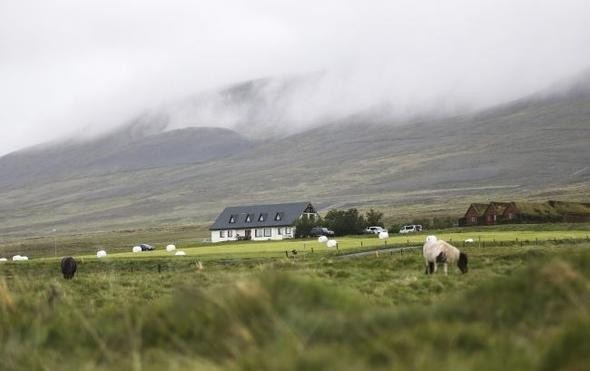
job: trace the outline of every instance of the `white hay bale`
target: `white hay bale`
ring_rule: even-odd
[[[178,256],[184,256],[187,254],[183,251],[178,251],[173,255]]]
[[[0,262],[6,262],[9,260],[6,258],[0,258]]]
[[[21,256],[21,259],[19,260],[23,261],[27,261],[30,259],[26,256]]]
[[[335,248],[337,245],[337,241],[335,240],[328,240],[326,244],[328,248]]]
[[[465,241],[463,242],[468,243],[474,243],[474,239],[470,238],[469,239],[465,239]]]
[[[107,256],[107,252],[104,250],[99,250],[96,254],[97,258],[103,258]]]
[[[132,252],[134,253],[137,253],[142,251],[141,246],[135,246],[132,248]]]
[[[166,246],[166,250],[167,252],[171,252],[175,250],[176,250],[176,246],[172,244],[170,244]]]
[[[326,236],[321,236],[318,238],[318,242],[321,243],[326,243],[328,241],[328,237]]]
[[[389,235],[387,231],[383,231],[379,233],[378,238],[384,240],[384,239],[388,239],[389,237]]]
[[[12,257],[12,261],[25,261],[29,260],[27,256],[24,256],[16,255]]]

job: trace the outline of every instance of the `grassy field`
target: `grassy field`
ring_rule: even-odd
[[[0,257],[8,257],[18,254],[36,258],[68,255],[90,257],[99,250],[103,249],[119,257],[129,257],[132,246],[141,243],[151,243],[159,251],[133,256],[138,257],[144,255],[163,256],[168,255],[163,250],[167,244],[173,243],[189,255],[207,259],[223,259],[257,257],[283,257],[285,251],[296,251],[310,254],[313,247],[315,253],[330,252],[314,239],[300,240],[290,240],[275,242],[248,242],[212,244],[204,242],[210,235],[204,226],[188,226],[171,226],[141,230],[125,230],[74,235],[56,235],[55,240],[50,236],[0,242]],[[337,238],[339,251],[365,250],[388,246],[410,246],[421,245],[428,234],[434,234],[463,248],[465,239],[472,239],[477,247],[509,245],[555,243],[590,241],[590,224],[577,224],[543,224],[533,225],[529,224],[471,228],[459,228],[430,231],[417,234],[401,235],[392,233],[387,241],[379,241],[375,235],[367,235]]]
[[[58,262],[52,257],[0,264],[0,370],[91,370],[98,369],[163,370],[215,369],[272,370],[376,369],[399,370],[504,370],[508,369],[583,370],[590,359],[590,347],[586,337],[590,328],[590,246],[581,230],[561,231],[550,236],[561,241],[464,248],[470,259],[470,272],[462,276],[452,268],[449,276],[424,276],[420,251],[347,259],[338,254],[361,249],[373,249],[384,243],[376,239],[352,237],[341,239],[339,251],[328,250],[311,241],[206,245],[178,244],[189,256],[169,257],[165,253],[113,254],[101,261],[91,256],[79,256],[79,273],[73,281],[65,281],[60,275]],[[513,240],[524,236],[516,231],[480,231],[482,238]],[[296,258],[285,258],[284,250],[300,249]],[[196,269],[197,259],[204,260],[204,270]],[[422,241],[423,236],[413,236],[410,243]],[[394,243],[407,243],[407,237],[399,237]],[[452,238],[467,236],[454,230]],[[532,234],[530,241],[543,234]]]

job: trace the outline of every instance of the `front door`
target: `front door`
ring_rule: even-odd
[[[245,239],[250,240],[251,238],[251,231],[250,229],[246,229],[245,232]]]

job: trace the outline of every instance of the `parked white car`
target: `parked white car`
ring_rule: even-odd
[[[387,230],[379,226],[370,226],[364,230],[364,233],[369,234],[377,234],[377,235],[383,232],[387,232]]]
[[[402,234],[418,232],[422,231],[422,225],[404,225],[399,231],[400,234]]]

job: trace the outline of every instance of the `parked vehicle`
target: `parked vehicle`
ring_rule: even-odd
[[[382,232],[387,232],[387,230],[379,226],[371,226],[367,228],[364,231],[365,234],[378,234]]]
[[[146,244],[140,244],[139,246],[141,247],[141,251],[152,251],[156,249],[151,245],[147,244]]]
[[[321,227],[313,227],[310,231],[309,235],[312,237],[326,236],[329,237],[334,236],[334,231],[327,229],[329,228]]]
[[[404,225],[399,231],[399,233],[403,234],[410,233],[418,232],[422,231],[422,225]]]

